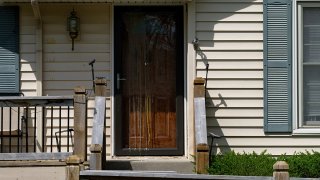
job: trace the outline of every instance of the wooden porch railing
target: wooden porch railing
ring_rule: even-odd
[[[67,136],[67,141],[65,145],[65,151],[67,152],[71,151],[71,147],[73,143],[72,139],[73,129],[70,125],[71,115],[70,117],[70,112],[73,107],[73,100],[72,96],[68,97],[46,96],[38,97],[0,97],[0,153],[45,152],[61,152],[62,148],[62,136]],[[62,125],[62,121],[66,122],[66,124]]]
[[[86,160],[87,154],[86,150],[87,148],[87,123],[87,98],[85,89],[81,87],[76,87],[74,96],[34,96],[22,97],[18,96],[4,97],[0,97],[0,160],[28,160],[29,156],[32,160],[41,159],[49,159],[62,158],[57,153],[64,153],[63,158],[65,158],[73,153],[79,157],[82,162]],[[22,152],[26,157],[21,157]]]

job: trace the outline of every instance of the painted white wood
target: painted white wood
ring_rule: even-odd
[[[201,144],[207,144],[207,130],[206,117],[205,98],[203,97],[198,97],[194,98],[194,113],[195,119],[194,117],[195,125],[195,129],[196,145]]]
[[[195,66],[196,68],[196,52],[194,48],[192,43],[193,41],[196,37],[196,13],[195,8],[196,4],[194,0],[186,5],[186,7],[188,10],[186,14],[187,14],[187,24],[185,32],[187,33],[187,46],[186,67],[188,73],[186,73],[186,86],[188,90],[185,93],[187,97],[187,99],[193,99],[194,92],[193,91],[193,81],[195,77],[196,73]],[[185,126],[186,132],[185,130],[184,136],[190,138],[185,138],[185,149],[186,155],[189,159],[193,158],[192,155],[194,155],[195,149],[195,143],[194,138],[195,140],[194,129],[194,113],[193,104],[185,100],[186,106],[185,112],[186,116],[185,121]]]
[[[98,144],[102,146],[103,146],[104,125],[105,119],[105,97],[97,96],[96,96],[95,99],[95,105],[94,116],[92,132],[92,139],[91,144]]]

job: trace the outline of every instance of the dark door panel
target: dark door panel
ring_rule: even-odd
[[[158,7],[149,6],[141,7],[133,6],[135,7],[120,6],[122,7],[115,7],[115,81],[115,115],[116,155],[183,155],[183,132],[184,128],[183,121],[183,99],[182,102],[184,82],[183,70],[184,66],[183,59],[183,27],[182,6]]]

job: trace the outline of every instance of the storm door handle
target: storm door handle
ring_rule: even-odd
[[[117,75],[117,88],[119,91],[120,87],[120,81],[123,81],[127,79],[123,78],[120,78],[120,74],[118,72]]]

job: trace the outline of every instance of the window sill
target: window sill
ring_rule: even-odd
[[[320,129],[294,129],[292,134],[293,136],[300,135],[320,135]]]

